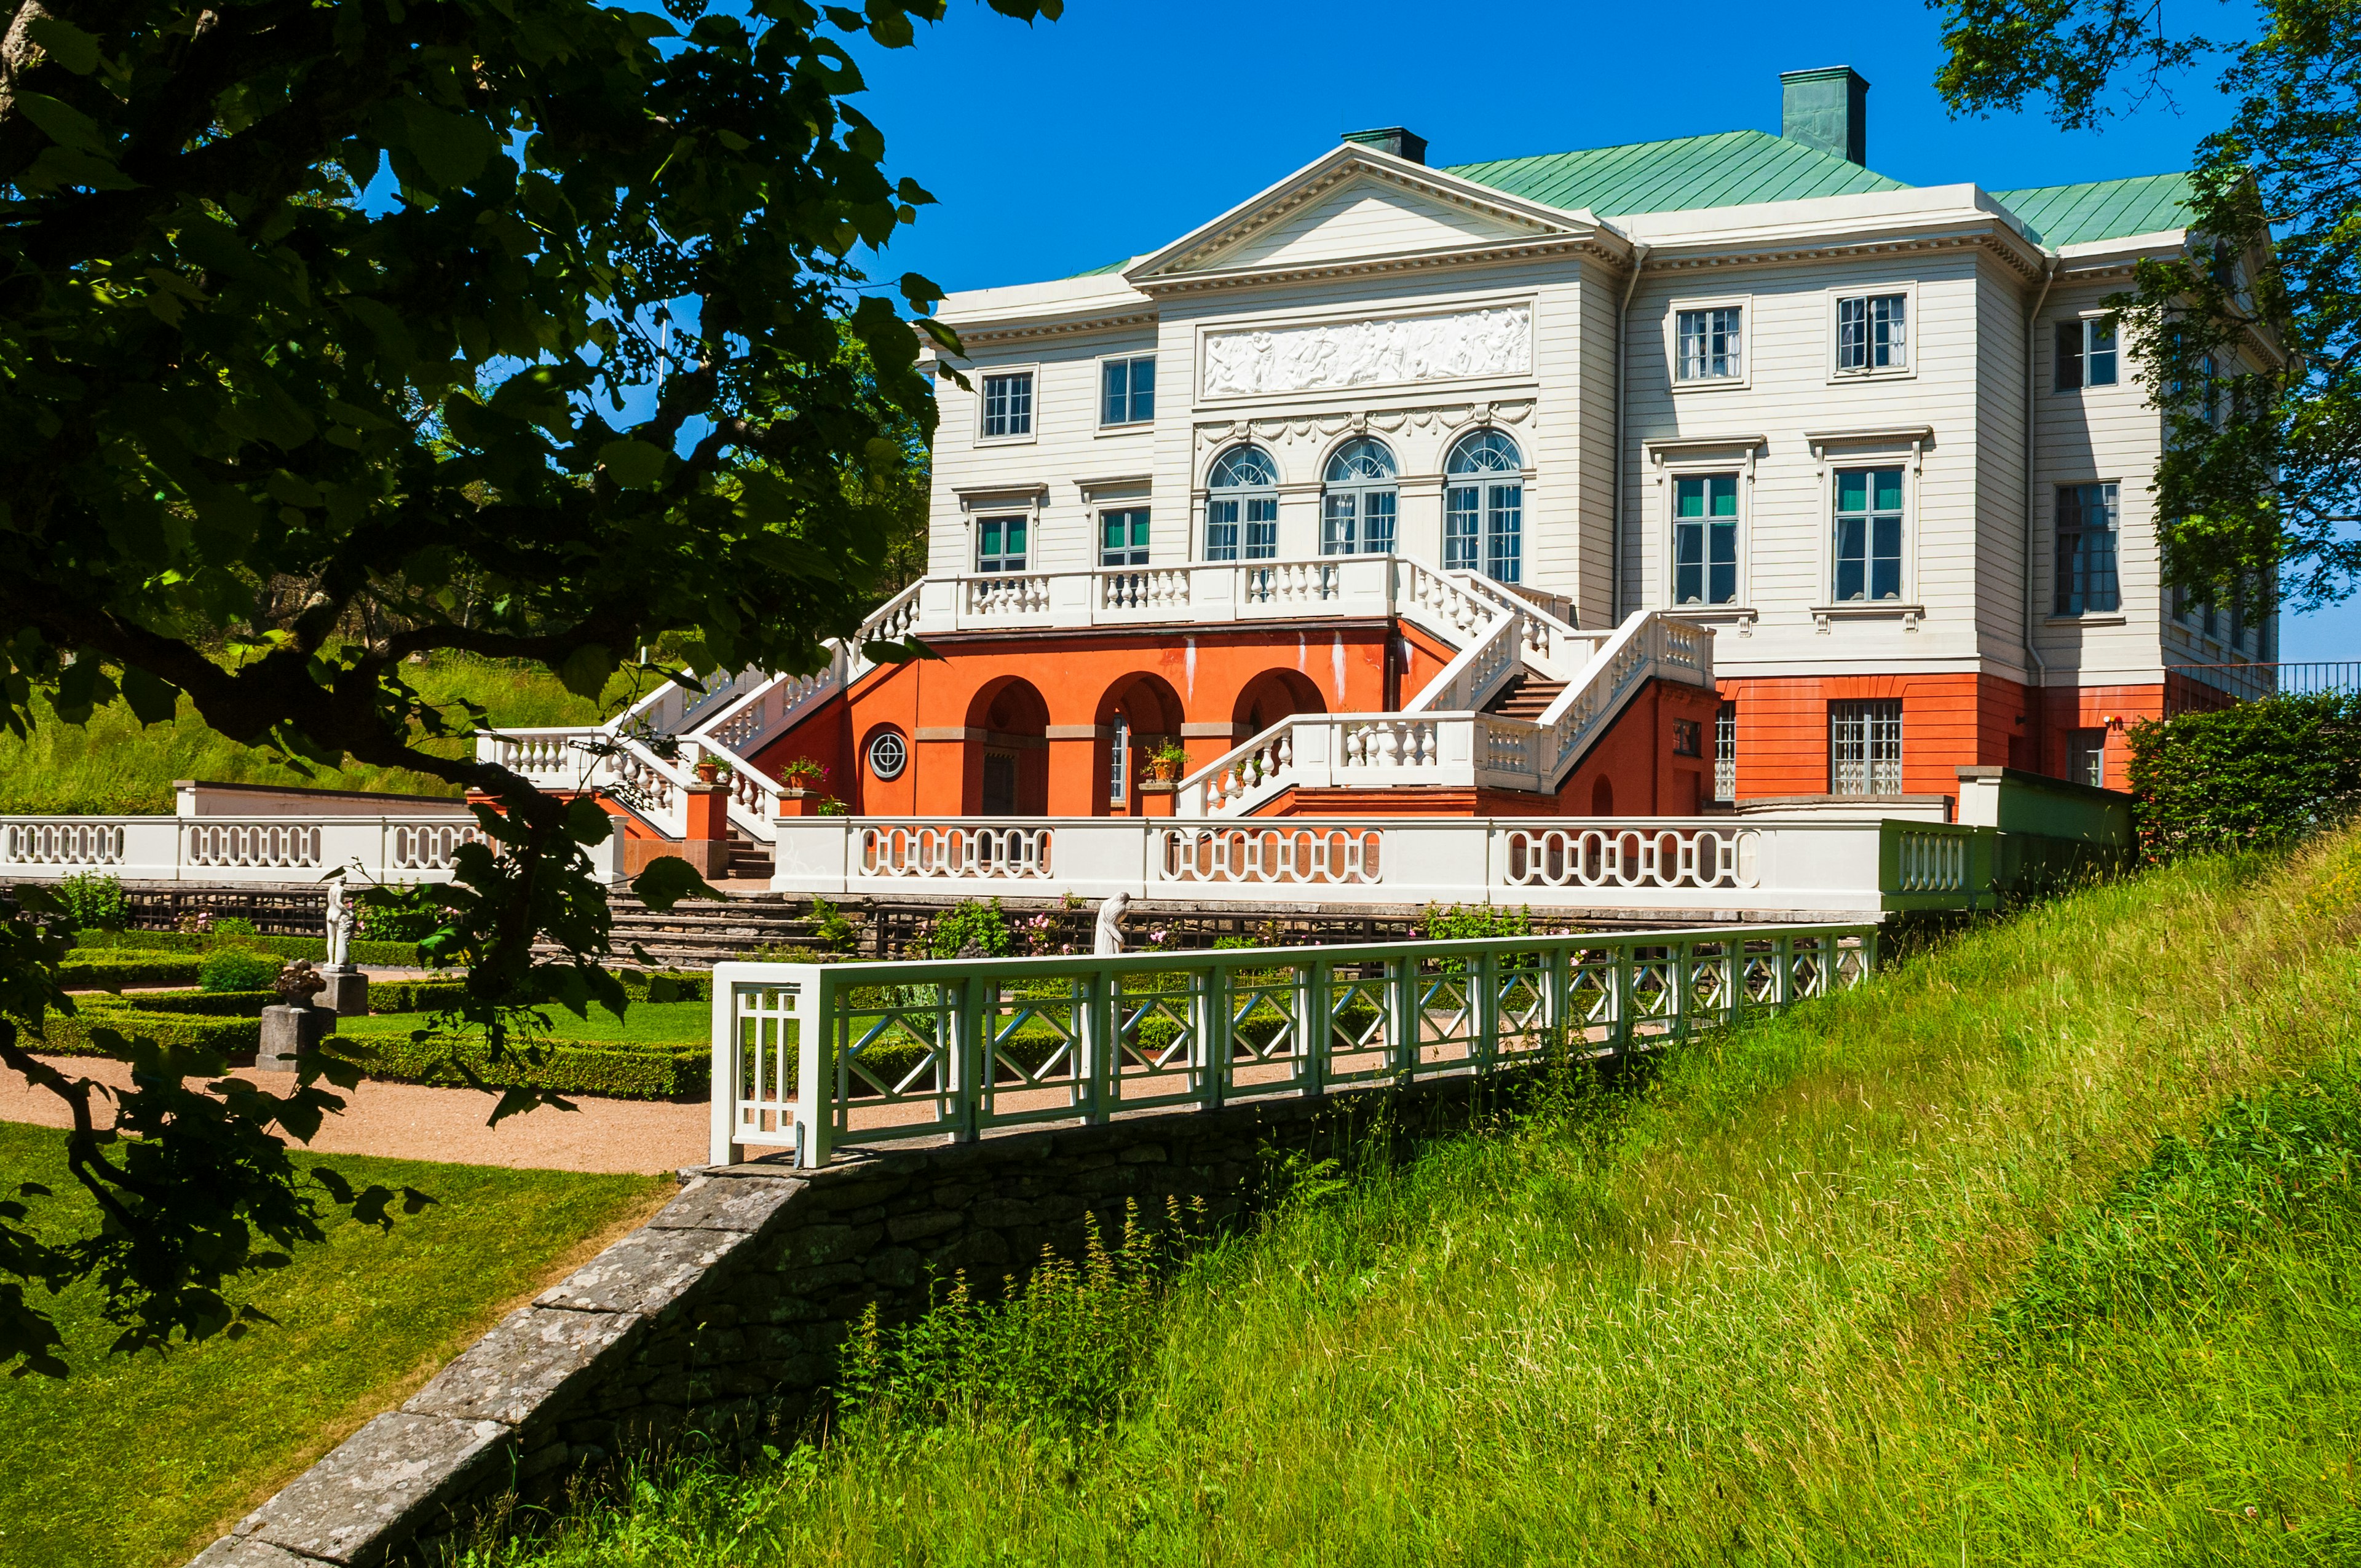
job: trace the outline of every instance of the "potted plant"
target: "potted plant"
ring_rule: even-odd
[[[718,760],[709,756],[700,756],[694,765],[694,774],[700,784],[710,784],[717,783],[720,765]]]
[[[781,788],[777,810],[780,817],[797,817],[827,814],[821,787],[828,778],[828,771],[824,764],[807,758],[796,758],[787,762],[780,770]]]
[[[1188,769],[1189,757],[1184,748],[1176,742],[1168,741],[1150,752],[1146,761],[1143,775],[1144,782],[1169,784],[1177,784]]]

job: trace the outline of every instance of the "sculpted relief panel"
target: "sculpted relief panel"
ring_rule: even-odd
[[[1323,323],[1303,326],[1211,333],[1205,338],[1202,396],[1219,398],[1337,389],[1355,387],[1530,373],[1532,362],[1531,306],[1519,304],[1451,314]]]

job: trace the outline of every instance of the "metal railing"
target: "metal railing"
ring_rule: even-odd
[[[2166,665],[2165,717],[2214,710],[2237,703],[2280,696],[2306,696],[2361,693],[2361,661],[2284,663],[2180,663]]]
[[[736,1163],[751,1146],[791,1147],[800,1167],[825,1166],[837,1146],[938,1137],[972,1141],[990,1129],[1106,1122],[1119,1115],[1213,1108],[1228,1102],[1492,1071],[1561,1057],[1644,1048],[1861,983],[1876,963],[1874,926],[1812,926],[1067,958],[827,965],[725,962],[714,970],[711,1163]]]

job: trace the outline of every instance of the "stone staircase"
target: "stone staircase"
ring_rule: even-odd
[[[1486,706],[1484,712],[1531,721],[1537,721],[1549,706],[1565,689],[1567,683],[1547,678],[1528,668],[1522,674],[1512,678]]]
[[[654,911],[620,885],[609,891],[609,904],[614,918],[614,954],[618,961],[629,962],[635,943],[661,966],[700,970],[725,959],[750,956],[763,949],[811,948],[814,924],[807,916],[808,899],[796,895],[763,894],[731,897],[725,905],[704,900],[684,900],[666,914]]]
[[[755,839],[732,823],[729,831],[729,860],[725,875],[731,880],[757,880],[767,883],[774,872],[775,859],[773,846]]]

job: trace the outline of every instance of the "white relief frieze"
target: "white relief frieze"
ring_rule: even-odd
[[[1530,373],[1532,361],[1531,306],[1519,304],[1444,315],[1386,318],[1208,334],[1204,344],[1203,396],[1213,398],[1261,395]]]

